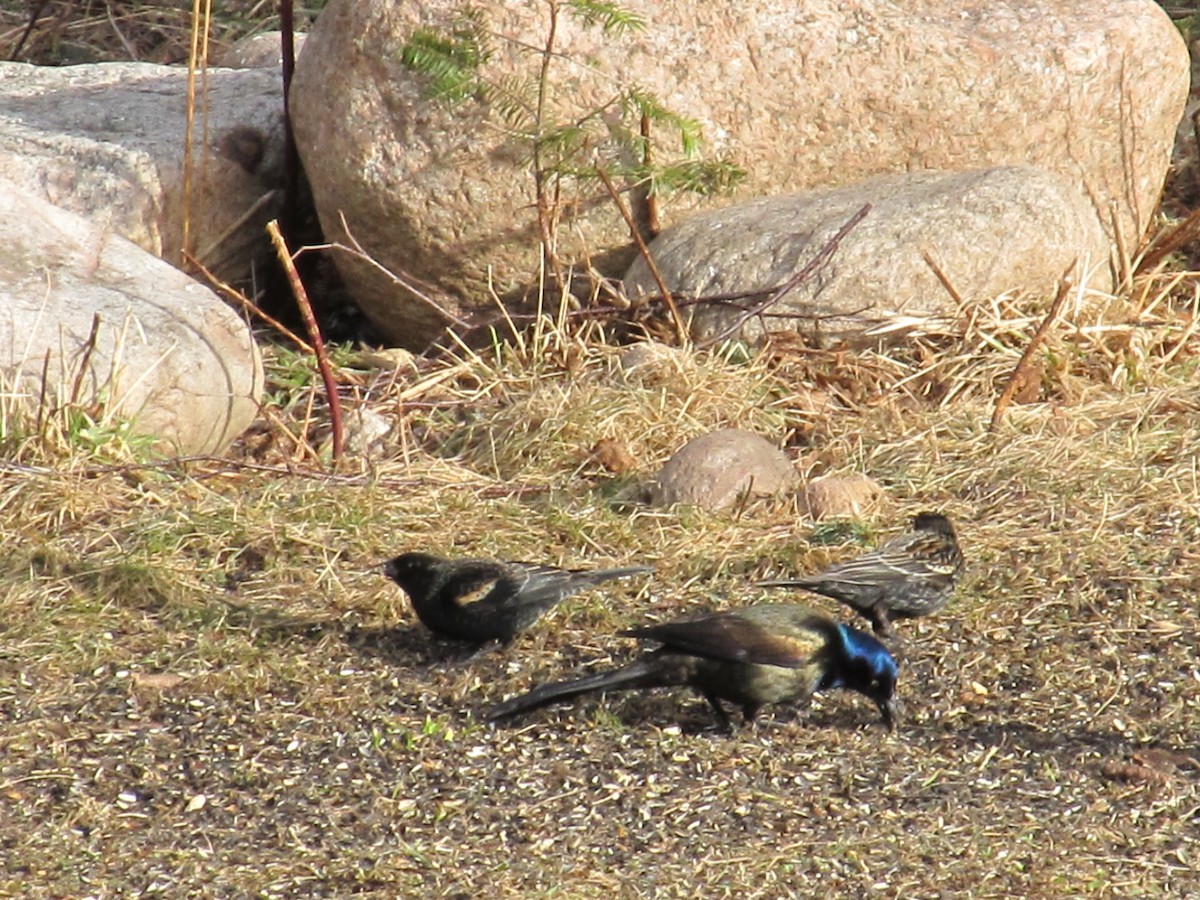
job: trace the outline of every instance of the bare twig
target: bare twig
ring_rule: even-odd
[[[192,0],[192,28],[188,64],[184,145],[183,152],[182,215],[182,230],[180,250],[193,250],[191,232],[194,196],[196,188],[196,154],[194,146],[194,138],[197,92],[201,100],[201,121],[202,145],[208,142],[208,98],[207,85],[209,28],[211,23],[211,0]],[[199,162],[200,168],[199,179],[204,180],[205,155],[201,153]]]
[[[927,251],[922,251],[922,258],[946,291],[951,297],[960,310],[965,306],[965,302],[963,298],[937,263]]]
[[[670,313],[676,336],[680,346],[686,346],[688,342],[688,335],[686,327],[672,296],[631,214],[622,200],[612,181],[602,167],[597,165],[595,169],[628,226],[639,251],[658,287],[663,300]]]
[[[41,376],[36,418],[36,427],[35,434],[44,439],[45,435],[44,429],[46,421],[47,396],[49,388],[48,378],[51,354],[51,350],[47,348],[43,357],[41,372]]]
[[[322,337],[318,327],[305,289],[296,270],[293,258],[279,229],[278,221],[273,220],[267,224],[267,229],[286,274],[307,329],[327,395],[330,413],[332,458],[335,462],[342,456],[343,432],[341,406],[336,384]]]
[[[83,381],[90,361],[96,349],[101,317],[97,312],[93,317],[90,333],[84,345],[83,352],[80,359],[68,402],[73,405],[78,403]]]
[[[734,292],[718,294],[705,294],[696,296],[676,295],[676,306],[683,308],[704,304],[725,306],[742,311],[754,309],[754,305],[742,302],[770,296],[783,285],[777,285],[767,289],[744,292]],[[847,316],[858,316],[870,309],[871,303],[845,312],[822,314],[808,312],[784,312],[763,310],[756,313],[762,318],[787,319],[792,318],[819,321]]]
[[[215,236],[204,246],[191,253],[185,249],[182,255],[185,259],[189,257],[194,261],[201,259],[212,259],[226,242],[236,236],[240,237],[239,232],[250,222],[255,219],[264,208],[275,203],[280,193],[276,188],[263,193],[259,198],[220,233]]]
[[[210,284],[235,301],[247,312],[265,322],[292,341],[304,352],[314,354],[314,349],[310,344],[281,322],[268,314],[243,293],[220,279],[210,271],[195,257],[185,251],[182,258],[199,271]]]
[[[295,65],[294,15],[293,0],[280,0],[278,7],[280,15],[281,47],[281,70],[283,97],[285,147],[284,152],[284,197],[283,220],[285,228],[290,232],[296,227],[300,171],[300,161],[291,120],[289,96]]]
[[[137,49],[121,29],[113,12],[111,5],[105,4],[105,10],[110,24],[117,37],[132,61],[140,61]]]
[[[9,55],[9,61],[15,61],[29,38],[48,0],[37,0],[32,9],[29,21]]]
[[[1134,273],[1134,265],[1121,228],[1120,218],[1114,201],[1109,204],[1110,221],[1113,235],[1116,258],[1117,274],[1117,283],[1114,289],[1118,291],[1128,290],[1132,285],[1132,280]]]
[[[555,55],[554,48],[557,36],[559,8],[560,0],[547,0],[549,22],[546,39],[543,47],[534,120],[534,135],[532,145],[532,159],[535,184],[535,199],[544,268],[553,274],[560,290],[566,290],[566,283],[558,256],[556,235],[558,198],[550,199],[548,171],[543,155],[543,129],[546,119],[549,92],[550,68]]]
[[[1188,213],[1187,217],[1157,239],[1143,255],[1137,266],[1137,273],[1143,273],[1151,271],[1166,257],[1200,238],[1200,207]]]
[[[343,214],[339,214],[341,228],[351,246],[336,242],[322,245],[311,245],[299,248],[296,255],[324,249],[331,249],[341,251],[369,265],[436,312],[438,316],[456,328],[469,328],[471,323],[453,314],[438,303],[423,290],[424,285],[418,286],[415,279],[405,274],[398,274],[384,266],[371,256],[352,233]]]
[[[641,207],[641,220],[644,224],[646,234],[643,236],[652,239],[661,232],[657,195],[653,190],[648,178],[645,183],[637,189],[637,196]],[[646,172],[650,171],[653,164],[653,151],[650,116],[643,111],[640,121],[640,135],[642,140],[643,168]]]
[[[956,305],[959,315],[966,315],[966,321],[964,327],[964,333],[970,331],[974,326],[980,310],[978,305],[968,306],[965,300],[929,252],[923,252],[921,256],[935,276],[950,296]]]
[[[989,427],[989,432],[994,433],[997,429],[1005,411],[1010,404],[1023,375],[1028,368],[1034,353],[1041,344],[1074,286],[1069,277],[1078,263],[1073,263],[1062,275],[1060,287],[1048,312],[1033,335],[1009,377],[997,401]]]
[[[836,251],[842,240],[862,221],[872,208],[869,202],[861,208],[828,240],[811,260],[786,282],[763,301],[737,317],[731,325],[717,335],[697,345],[702,349],[718,343],[738,331],[749,319],[762,314],[805,280]]]

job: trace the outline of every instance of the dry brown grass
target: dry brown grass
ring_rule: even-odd
[[[387,371],[341,368],[345,399],[396,426],[376,457],[353,456],[335,473],[320,468],[321,408],[309,363],[274,350],[271,413],[231,459],[130,465],[120,438],[82,453],[60,438],[20,442],[0,485],[0,532],[9,547],[3,577],[0,860],[10,896],[112,896],[149,890],[171,896],[842,896],[1187,896],[1195,881],[1200,673],[1194,655],[1200,387],[1195,380],[1194,279],[1171,294],[1075,307],[1050,330],[1038,388],[989,435],[990,405],[1046,304],[990,303],[897,349],[838,354],[777,345],[770,354],[682,354],[625,374],[615,347],[548,328],[519,348]],[[542,678],[627,657],[632,648],[611,633],[629,622],[766,599],[747,584],[764,574],[811,567],[854,548],[814,545],[793,501],[757,502],[732,514],[653,510],[636,502],[637,487],[686,439],[716,425],[743,425],[788,445],[807,472],[866,473],[886,484],[891,502],[865,529],[883,535],[920,507],[943,507],[958,519],[971,569],[947,613],[903,629],[905,724],[891,737],[853,696],[824,695],[808,710],[780,710],[754,731],[722,736],[701,701],[680,694],[590,699],[496,729],[476,721],[477,710]],[[407,547],[578,564],[656,562],[658,576],[574,598],[510,647],[473,657],[424,633],[375,563]],[[614,475],[588,452],[603,438],[624,442],[635,467]]]

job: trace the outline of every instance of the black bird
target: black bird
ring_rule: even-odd
[[[763,705],[807,699],[815,692],[841,687],[864,694],[876,703],[889,730],[894,728],[898,712],[894,694],[899,667],[887,649],[874,637],[797,605],[778,604],[758,606],[622,631],[621,635],[658,641],[663,645],[623,667],[575,679],[545,685],[494,706],[486,715],[493,721],[593,691],[632,690],[685,686],[695,688],[706,698],[727,730],[733,730],[722,700],[741,706],[745,721],[751,723]]]
[[[794,579],[759,582],[757,586],[799,588],[833,598],[851,607],[871,622],[877,634],[892,635],[891,619],[919,617],[937,612],[949,602],[963,565],[963,559],[952,522],[941,513],[923,512],[914,517],[911,531],[888,541],[873,551],[830,567],[818,574]]]
[[[431,631],[450,638],[481,643],[493,640],[507,641],[531,625],[564,597],[610,579],[652,572],[653,566],[637,566],[593,571],[573,570],[522,562],[507,562],[473,559],[448,560],[424,553],[410,552],[395,557],[384,565],[383,572],[408,594],[418,618]]]

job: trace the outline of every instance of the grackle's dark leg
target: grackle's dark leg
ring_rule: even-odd
[[[703,695],[715,712],[724,730],[732,735],[735,731],[733,724],[726,710],[724,709],[716,695],[704,690]]]

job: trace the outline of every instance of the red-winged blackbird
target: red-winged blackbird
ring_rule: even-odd
[[[782,604],[758,606],[622,631],[622,635],[658,641],[663,645],[623,667],[576,679],[548,684],[494,706],[487,714],[487,719],[500,719],[589,692],[609,690],[646,690],[654,688],[692,686],[705,697],[727,729],[733,728],[721,700],[740,705],[746,721],[751,722],[763,705],[808,699],[816,691],[842,687],[861,693],[875,701],[889,730],[893,729],[898,714],[894,694],[899,667],[887,649],[872,636],[799,606]]]
[[[851,607],[871,622],[876,633],[887,635],[892,633],[890,620],[928,615],[941,609],[949,602],[963,565],[963,560],[951,520],[939,513],[923,512],[914,517],[911,531],[888,541],[875,550],[831,567],[816,575],[792,579],[759,582],[757,586],[799,588],[833,598]]]
[[[418,618],[432,631],[450,638],[481,643],[492,640],[508,641],[533,623],[564,597],[610,579],[652,572],[653,566],[636,566],[595,571],[571,570],[523,562],[507,562],[473,559],[449,560],[422,553],[410,552],[395,557],[384,565],[383,572],[408,594]]]

